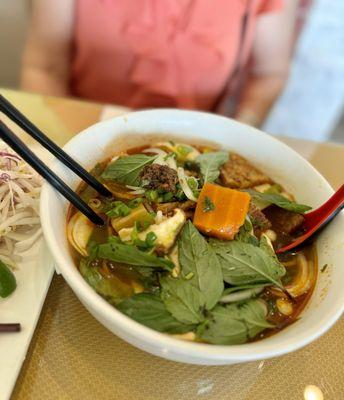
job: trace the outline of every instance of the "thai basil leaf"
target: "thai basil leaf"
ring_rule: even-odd
[[[136,154],[134,155],[126,156],[118,159],[109,165],[107,167],[103,173],[101,178],[108,180],[116,180],[116,181],[126,185],[139,186],[140,182],[140,178],[139,176],[143,168],[147,165],[151,164],[158,156],[149,156],[142,154]]]
[[[161,296],[168,311],[179,321],[186,324],[198,324],[204,320],[204,316],[203,312],[205,307],[205,298],[201,291],[192,285],[189,281],[182,279],[176,279],[169,277],[165,277],[160,279],[162,290]]]
[[[266,306],[259,300],[246,300],[248,301],[233,304],[226,306],[217,305],[211,313],[210,319],[206,324],[200,325],[197,331],[197,335],[202,339],[210,343],[222,345],[231,345],[244,343],[253,338],[259,333],[268,328],[274,327],[266,321]]]
[[[5,298],[9,296],[16,289],[17,283],[16,285],[16,280],[14,275],[10,269],[5,263],[0,260],[0,297]]]
[[[131,296],[133,291],[131,287],[120,280],[114,275],[110,278],[105,278],[99,271],[98,267],[92,266],[90,265],[89,261],[83,259],[80,262],[79,269],[81,274],[88,284],[99,294],[112,304],[115,305],[125,297]]]
[[[268,254],[278,260],[278,259],[272,245],[270,241],[265,234],[263,234],[259,242],[259,247]]]
[[[167,310],[163,302],[159,296],[152,294],[144,293],[140,293],[122,301],[117,305],[117,309],[136,321],[155,330],[172,334],[178,334],[187,332],[194,329],[194,325],[183,324],[174,318]]]
[[[98,196],[98,191],[91,187],[92,186],[87,185],[84,190],[83,189],[79,195],[83,201],[84,200],[87,204],[88,203],[90,199],[95,198]],[[99,179],[101,175],[104,170],[104,166],[101,162],[95,165],[95,167],[89,173],[97,179]]]
[[[255,283],[265,283],[270,282],[281,287],[280,279],[285,273],[285,267],[279,262],[277,258],[270,255],[265,251],[258,247],[251,244],[235,241],[224,242],[217,240],[211,240],[211,244],[218,257],[221,265],[224,280],[232,285],[241,285]]]
[[[299,204],[295,202],[288,199],[280,194],[274,193],[262,193],[249,189],[248,191],[253,199],[271,204],[274,204],[281,208],[297,213],[301,214],[312,209],[312,207],[303,204]]]
[[[239,232],[235,235],[235,240],[246,243],[249,243],[253,245],[258,246],[259,244],[259,240],[254,236],[253,231],[253,226],[249,218],[246,218],[244,224],[240,228]]]
[[[199,165],[201,174],[204,182],[213,182],[219,177],[220,173],[220,167],[228,160],[229,156],[228,152],[223,151],[214,152],[204,153],[200,155],[196,158],[195,162]]]
[[[140,250],[136,246],[112,242],[110,243],[102,244],[97,246],[93,251],[93,256],[94,256],[134,266],[147,267],[157,267],[165,270],[170,271],[174,268],[174,264],[171,260],[148,253]]]
[[[268,283],[263,284],[259,283],[255,283],[253,284],[249,284],[237,286],[232,286],[225,289],[223,293],[223,296],[238,292],[244,290],[260,288],[263,288],[271,285]]]
[[[179,259],[182,272],[184,276],[188,275],[192,272],[193,276],[189,281],[204,294],[206,301],[206,308],[209,309],[213,308],[221,296],[224,287],[221,266],[217,256],[207,242],[190,221],[185,224],[178,241]]]

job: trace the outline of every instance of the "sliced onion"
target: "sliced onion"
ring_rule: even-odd
[[[136,186],[126,185],[127,188],[131,190],[131,192],[129,193],[136,195],[140,195],[145,193],[145,189],[141,187]]]
[[[311,268],[309,264],[312,263],[307,261],[306,257],[302,254],[298,254],[297,257],[298,268],[298,272],[296,276],[293,281],[289,285],[285,286],[285,288],[289,294],[293,297],[297,297],[305,293],[311,287],[312,273]]]
[[[222,303],[228,303],[245,300],[250,298],[260,293],[264,290],[264,286],[256,288],[255,288],[238,291],[224,296],[220,299],[221,304]]]
[[[176,171],[177,171],[177,165],[176,161],[174,157],[167,157],[165,161],[168,166],[172,169]]]
[[[149,153],[158,154],[164,156],[168,155],[167,154],[165,151],[159,148],[149,148],[142,151],[144,153]]]
[[[182,167],[178,167],[177,170],[177,171],[179,182],[184,193],[188,199],[193,201],[197,202],[197,198],[194,195],[192,191],[187,182],[187,177],[186,177],[184,169]]]
[[[145,193],[145,189],[142,188],[134,191],[129,192],[134,195],[141,195]]]
[[[137,190],[142,189],[142,188],[138,186],[126,185],[125,185],[128,189],[135,190]]]

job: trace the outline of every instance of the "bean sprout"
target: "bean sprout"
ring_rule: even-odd
[[[41,186],[41,177],[3,142],[0,141],[0,258],[9,265],[13,266],[24,257],[30,256],[30,250],[32,246],[38,239],[41,235],[39,212],[39,198]]]

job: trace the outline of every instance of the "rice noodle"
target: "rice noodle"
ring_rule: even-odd
[[[24,257],[27,258],[30,254],[31,248],[41,235],[39,212],[39,198],[41,187],[41,177],[3,142],[0,140],[0,259],[12,266]]]
[[[184,169],[182,167],[178,167],[177,172],[180,185],[184,193],[188,199],[193,201],[197,202],[197,198],[194,195],[191,189],[188,184]]]

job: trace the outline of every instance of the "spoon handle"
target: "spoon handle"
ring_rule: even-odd
[[[317,225],[322,221],[326,221],[330,220],[342,210],[344,206],[344,183],[324,204],[315,210],[305,214],[305,228],[309,229]]]

